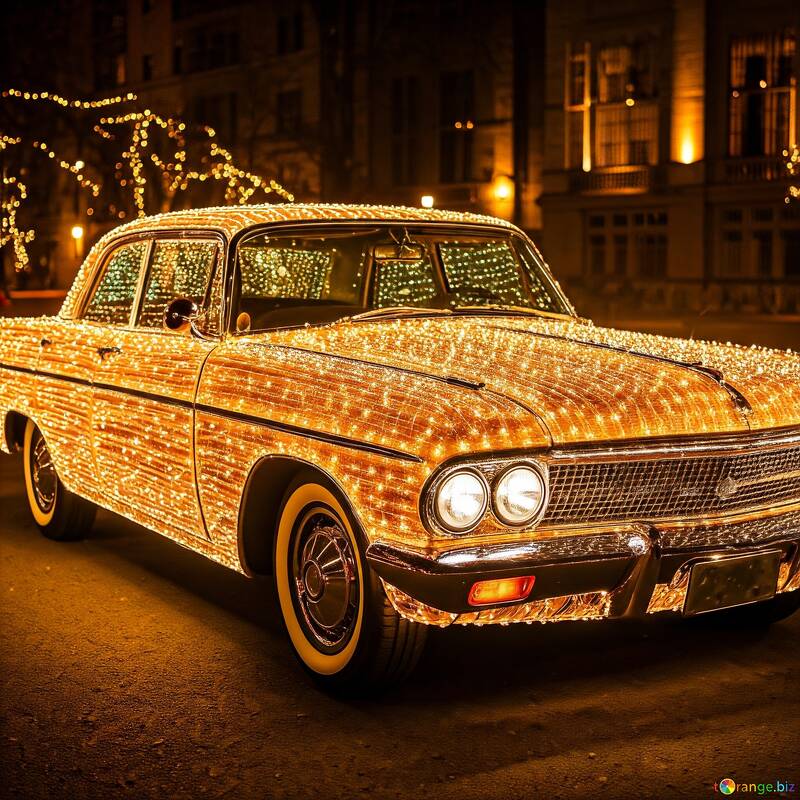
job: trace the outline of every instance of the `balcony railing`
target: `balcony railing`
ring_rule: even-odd
[[[724,161],[721,177],[725,183],[758,183],[778,181],[785,181],[788,177],[784,161],[780,158],[772,156],[744,158],[732,158]]]
[[[605,194],[610,193],[620,194],[627,193],[641,193],[646,192],[651,188],[652,180],[652,167],[645,165],[633,165],[591,170],[587,172],[573,172],[570,177],[570,188],[572,192]]]

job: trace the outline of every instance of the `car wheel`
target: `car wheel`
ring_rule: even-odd
[[[32,421],[28,419],[24,440],[24,476],[29,505],[35,522],[44,535],[53,540],[64,541],[77,539],[89,532],[94,521],[97,509],[95,505],[67,490],[59,478],[45,440],[40,430]]]
[[[749,605],[723,610],[698,617],[699,621],[706,619],[713,624],[721,624],[727,626],[756,628],[761,627],[766,627],[783,620],[800,610],[800,589],[790,592],[780,594],[769,600]]]
[[[304,667],[318,684],[329,691],[348,692],[380,689],[402,681],[416,665],[423,648],[427,632],[425,626],[403,619],[392,607],[377,576],[370,569],[363,552],[363,534],[333,485],[324,485],[319,476],[310,474],[295,480],[285,495],[275,538],[274,575],[282,615],[293,649]]]

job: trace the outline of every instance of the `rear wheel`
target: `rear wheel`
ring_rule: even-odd
[[[347,512],[335,488],[314,474],[307,474],[294,481],[285,496],[275,541],[274,576],[283,618],[293,649],[303,665],[318,684],[330,691],[349,692],[381,688],[402,681],[413,669],[422,651],[426,635],[425,627],[404,619],[396,613],[388,600],[378,577],[371,571],[363,553],[363,537],[356,523]]]
[[[68,491],[59,478],[45,439],[36,425],[28,419],[24,439],[24,474],[28,501],[34,520],[41,531],[48,538],[59,541],[78,539],[90,531],[97,510],[95,505]]]

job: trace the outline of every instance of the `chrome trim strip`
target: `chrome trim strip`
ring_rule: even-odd
[[[546,461],[554,463],[574,462],[619,461],[691,458],[719,455],[724,456],[751,454],[754,447],[763,452],[800,444],[800,425],[760,431],[724,433],[691,437],[659,437],[647,439],[608,441],[593,443],[584,442],[558,446],[537,456]]]
[[[539,578],[550,575],[548,590],[569,597],[592,591],[607,595],[607,617],[642,617],[665,608],[658,591],[675,586],[693,562],[780,551],[786,587],[800,575],[800,511],[766,520],[755,520],[718,526],[699,526],[673,530],[641,525],[627,532],[531,540],[525,542],[455,548],[441,552],[411,549],[380,540],[367,548],[367,559],[386,582],[406,593],[410,603],[430,616],[421,620],[438,624],[450,624],[458,612],[456,606],[471,582],[488,576],[534,574]],[[487,617],[487,622],[503,622],[511,612],[498,611],[498,615]],[[496,609],[522,609],[523,616],[526,603],[499,604]],[[613,584],[603,587],[601,574],[615,576]],[[551,594],[542,594],[539,599],[549,599]]]
[[[311,430],[277,421],[237,412],[220,409],[202,404],[195,404],[196,411],[251,424],[310,439],[326,442],[351,449],[355,449],[409,462],[420,463],[424,462],[421,457],[391,448],[324,432]]]

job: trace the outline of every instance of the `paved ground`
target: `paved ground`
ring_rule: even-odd
[[[12,798],[285,798],[308,797],[563,798],[584,797],[627,798],[714,797],[713,782],[729,775],[740,781],[800,780],[800,615],[762,634],[734,632],[663,621],[646,624],[592,623],[437,631],[416,675],[402,690],[380,702],[340,702],[317,693],[295,666],[283,637],[269,585],[247,580],[112,515],[101,513],[91,539],[73,544],[50,543],[35,532],[24,505],[19,458],[1,458],[0,471],[0,796]]]

